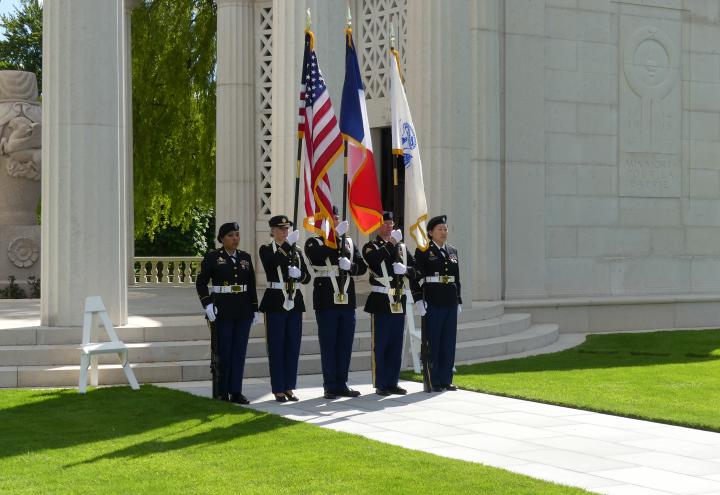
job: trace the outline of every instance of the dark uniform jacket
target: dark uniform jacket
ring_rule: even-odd
[[[456,248],[446,243],[444,247],[445,253],[430,239],[428,249],[424,252],[417,248],[415,254],[415,267],[418,272],[417,279],[413,285],[413,297],[415,301],[425,300],[428,305],[446,307],[462,304],[461,293],[459,262]],[[456,280],[452,283],[423,283],[424,278],[430,276],[442,276],[444,275],[454,276]]]
[[[274,241],[263,245],[259,249],[260,258],[266,274],[267,282],[280,282],[277,270],[279,266],[285,283],[293,281],[288,275],[288,267],[292,265],[301,269],[301,278],[295,282],[297,288],[302,284],[308,284],[311,278],[306,265],[299,250],[296,252],[297,259],[293,261],[292,247],[289,243],[285,242],[274,252],[273,248]],[[265,291],[260,306],[260,312],[286,312],[283,306],[287,292],[286,290],[271,289],[269,286]],[[298,290],[294,296],[294,307],[289,311],[298,312],[305,312],[305,306],[302,293]]]
[[[406,275],[395,278],[392,264],[397,261],[398,247],[389,242],[384,241],[379,235],[376,238],[365,244],[362,250],[363,255],[370,271],[370,286],[386,286],[379,280],[383,275],[381,265],[385,266],[387,275],[391,277],[390,288],[396,289],[398,284],[396,279],[402,280],[404,292],[401,298],[403,310],[405,312],[406,293],[411,290],[410,281],[414,282],[417,275],[414,265],[414,259],[408,251],[406,260],[407,270]],[[376,314],[390,314],[390,299],[395,297],[384,293],[370,292],[364,310],[369,313]]]
[[[354,281],[351,277],[347,288],[348,304],[334,304],[334,289],[330,278],[325,276],[316,276],[314,280],[313,305],[315,310],[330,309],[356,309],[356,301]],[[330,260],[331,265],[337,267],[339,258],[343,256],[338,241],[338,248],[334,249],[325,245],[322,237],[312,237],[305,242],[305,253],[312,265],[319,268],[327,268],[326,259]],[[350,276],[356,276],[363,275],[367,270],[367,266],[355,244],[352,253],[346,256],[351,260]],[[336,277],[338,288],[340,288],[340,279]]]
[[[247,319],[253,317],[254,312],[258,311],[258,306],[254,268],[249,253],[237,249],[234,259],[222,248],[208,252],[204,257],[199,274],[196,280],[196,289],[203,307],[211,303],[215,304],[218,319]],[[246,291],[233,293],[212,293],[207,284],[215,286],[246,285]]]

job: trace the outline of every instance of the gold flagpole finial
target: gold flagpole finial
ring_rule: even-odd
[[[390,23],[390,46],[391,50],[395,50],[395,33],[394,24],[392,20]]]
[[[311,11],[309,7],[306,11],[306,30],[308,30],[308,32],[311,28]]]
[[[346,27],[347,29],[351,29],[352,27],[352,18],[351,11],[349,3],[347,7],[346,23]]]

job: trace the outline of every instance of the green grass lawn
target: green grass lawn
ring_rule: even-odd
[[[303,493],[391,494],[395,493],[552,494],[579,494],[588,492],[556,485],[477,464],[449,459],[384,444],[356,436],[338,432],[163,388],[144,386],[139,392],[123,387],[96,389],[83,396],[72,390],[0,390],[0,494],[83,493],[209,493]]]
[[[458,367],[454,383],[464,389],[526,399],[716,431],[720,430],[720,330],[708,330],[594,335],[590,335],[585,343],[572,349],[552,354]],[[405,378],[420,379],[417,375],[406,373]]]

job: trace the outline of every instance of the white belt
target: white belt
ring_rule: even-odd
[[[315,273],[315,277],[335,277],[339,276],[339,271],[337,266],[328,267],[324,266],[313,266]]]
[[[277,282],[268,282],[267,284],[267,288],[274,289],[282,290],[286,290],[287,288],[287,283]]]
[[[371,291],[373,292],[387,294],[394,296],[395,294],[396,289],[392,288],[385,287],[379,286],[371,286]],[[404,289],[400,289],[400,295],[404,295]]]
[[[247,291],[247,285],[228,285],[226,286],[212,286],[212,292],[217,293],[241,293]]]
[[[455,277],[451,275],[442,275],[440,276],[428,276],[423,279],[425,283],[441,283],[446,284],[455,282]]]

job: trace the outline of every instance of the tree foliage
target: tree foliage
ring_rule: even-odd
[[[39,91],[41,90],[42,74],[42,7],[38,0],[20,0],[20,5],[11,13],[0,15],[0,23],[5,39],[0,41],[0,69],[9,70],[21,70],[36,73]]]
[[[160,230],[173,225],[187,231],[195,217],[196,208],[206,209],[214,207],[215,169],[216,6],[212,0],[145,0],[132,13],[133,117],[135,238],[152,237]]]

